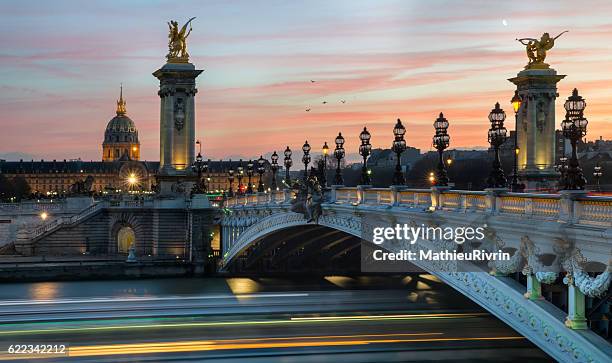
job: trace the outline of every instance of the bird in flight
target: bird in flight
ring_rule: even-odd
[[[323,101],[322,104],[327,104],[327,101]]]
[[[308,108],[304,111],[308,112],[312,109],[310,108]]]
[[[317,81],[313,80],[310,80],[311,83],[315,83]]]
[[[346,104],[346,100],[340,100],[340,102],[344,104],[345,102]]]

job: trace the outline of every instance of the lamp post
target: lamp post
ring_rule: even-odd
[[[361,177],[361,185],[370,185],[371,181],[370,174],[367,167],[367,159],[370,154],[371,150],[371,145],[370,143],[371,135],[365,126],[360,135],[361,144],[359,148],[359,153],[363,159],[363,163]]]
[[[487,180],[487,184],[488,188],[507,188],[507,180],[501,167],[501,164],[499,152],[499,147],[507,140],[507,130],[504,126],[504,121],[507,115],[500,107],[499,103],[496,103],[494,109],[492,109],[488,117],[491,124],[491,127],[488,132],[488,141],[493,148],[495,153],[491,172]]]
[[[292,158],[291,160],[292,152],[288,145],[284,152],[284,156],[285,176],[285,184],[290,186],[291,184],[290,173],[290,169],[292,165]]]
[[[253,193],[252,182],[252,178],[254,171],[254,165],[252,160],[249,160],[247,164],[247,175],[248,179],[247,194],[251,194]]]
[[[433,145],[437,150],[439,154],[438,163],[436,173],[436,177],[434,178],[435,186],[447,186],[449,181],[443,159],[443,152],[449,145],[450,138],[447,132],[449,124],[447,119],[444,117],[442,111],[438,117],[435,121],[433,125],[436,131],[433,140]]]
[[[260,157],[257,161],[257,173],[259,174],[258,187],[257,191],[260,192],[265,192],[263,180],[263,175],[265,171],[265,166],[266,160],[262,157],[264,156],[260,156]]]
[[[228,180],[229,184],[228,195],[229,197],[233,197],[234,194],[233,189],[234,174],[235,172],[231,164],[231,158],[229,161],[230,165],[230,169],[228,171]]]
[[[204,159],[199,151],[191,167],[193,171],[197,173],[197,181],[192,190],[193,194],[201,194],[206,192],[206,187],[204,183],[202,178],[202,174],[207,170],[208,166],[206,162],[202,160]]]
[[[206,180],[205,189],[208,192],[210,188],[210,183],[211,179],[210,176],[208,176],[204,179]],[[207,173],[208,171],[209,166],[213,165],[212,164],[211,159],[208,159],[205,165],[205,167],[204,172]],[[209,173],[208,175],[210,175]]]
[[[595,165],[593,175],[595,177],[596,183],[596,190],[599,192],[601,192],[600,182],[600,178],[601,178],[603,174],[603,170],[601,166],[600,167],[600,163],[599,159],[596,163],[596,167]]]
[[[271,156],[271,168],[272,174],[271,187],[272,191],[274,191],[278,189],[276,179],[276,174],[278,170],[279,166],[278,165],[278,160],[279,156],[275,150]]]
[[[520,150],[518,143],[518,113],[520,109],[522,104],[522,100],[517,91],[515,91],[514,95],[511,100],[511,102],[515,115],[515,122],[514,145],[514,160],[512,181],[511,188],[511,192],[521,192],[523,189],[523,185],[519,184],[518,177],[518,157]]]
[[[321,179],[321,184],[323,188],[326,188],[327,186],[326,172],[327,166],[327,159],[329,152],[329,148],[326,141],[324,144],[322,148],[323,160],[323,170],[320,171]]]
[[[564,190],[583,190],[586,184],[586,180],[580,167],[577,156],[577,142],[586,135],[588,122],[583,113],[586,106],[586,102],[582,97],[578,95],[578,91],[575,87],[570,97],[566,101],[564,105],[566,112],[565,118],[562,122],[562,128],[564,137],[570,139],[572,148],[572,154],[570,158],[564,184]]]
[[[303,154],[302,162],[303,162],[305,168],[304,171],[304,182],[306,182],[308,178],[308,164],[310,163],[311,159],[309,153],[311,149],[311,147],[308,142],[309,141],[305,141],[302,148]]]
[[[238,181],[237,192],[238,195],[242,195],[243,193],[243,188],[242,179],[244,175],[244,173],[243,162],[241,158],[237,167],[237,177]]]
[[[400,119],[398,118],[395,126],[393,132],[395,138],[392,145],[392,150],[396,155],[396,163],[395,170],[393,178],[393,185],[405,185],[405,178],[402,171],[401,164],[401,155],[406,149],[406,142],[404,137],[406,130],[402,124]]]
[[[343,185],[344,183],[343,178],[341,172],[341,161],[345,155],[345,151],[343,146],[345,141],[340,132],[335,140],[336,147],[334,151],[334,155],[337,160],[337,164],[334,183],[336,185]]]

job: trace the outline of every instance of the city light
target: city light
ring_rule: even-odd
[[[43,221],[47,219],[48,217],[48,213],[46,212],[42,212],[40,215],[40,217]]]
[[[137,179],[135,174],[133,173],[131,173],[128,178],[128,182],[130,185],[131,186],[135,185],[137,183]]]

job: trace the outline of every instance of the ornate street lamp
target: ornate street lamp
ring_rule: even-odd
[[[345,141],[340,132],[335,140],[336,147],[334,151],[334,155],[337,160],[337,164],[334,183],[336,185],[343,185],[344,183],[343,178],[341,172],[341,161],[345,155],[345,151],[343,146]]]
[[[276,151],[275,150],[271,156],[271,168],[272,174],[271,187],[272,191],[274,191],[278,189],[276,181],[276,174],[278,170],[279,166],[278,165],[278,161],[279,157]]]
[[[572,154],[570,158],[564,185],[564,190],[583,190],[586,184],[586,180],[579,165],[577,154],[577,142],[586,135],[588,122],[583,113],[586,106],[586,102],[582,97],[578,95],[578,91],[575,87],[570,97],[566,101],[564,105],[566,112],[565,118],[562,122],[562,128],[564,137],[570,139],[572,148]]]
[[[307,141],[306,140],[302,148],[303,154],[302,162],[303,162],[305,168],[304,171],[304,182],[306,182],[308,178],[308,164],[310,163],[311,159],[309,153],[311,149],[311,147]]]
[[[264,156],[260,156],[260,157],[257,161],[257,173],[259,174],[258,187],[258,192],[263,192],[265,191],[263,181],[263,175],[265,171],[265,166],[266,160],[262,157]]]
[[[361,177],[361,185],[370,185],[371,181],[370,174],[367,167],[367,159],[370,154],[371,150],[371,145],[370,143],[371,135],[365,126],[360,135],[361,144],[359,148],[359,152],[363,159],[363,163]]]
[[[435,182],[435,186],[447,186],[449,181],[443,159],[443,152],[449,145],[450,138],[447,132],[449,124],[447,119],[444,117],[442,111],[438,117],[435,121],[433,125],[436,131],[433,140],[433,145],[437,150],[439,154],[439,158],[436,173]]]
[[[206,162],[202,160],[204,159],[199,151],[191,167],[193,171],[197,173],[197,180],[192,190],[192,194],[199,194],[206,193],[206,187],[202,177],[202,174],[207,170],[208,166]],[[199,141],[196,143],[200,144],[200,148],[201,150],[201,145]]]
[[[211,179],[210,176],[208,176],[204,179],[206,180],[205,189],[207,192],[210,188],[210,183]],[[204,172],[206,173],[208,170],[209,166],[213,165],[212,164],[211,159],[208,159],[205,165],[205,169]]]
[[[511,100],[511,102],[515,115],[515,122],[514,145],[514,160],[512,181],[511,190],[513,192],[521,192],[524,187],[522,184],[519,184],[518,177],[518,156],[520,151],[518,143],[518,113],[520,109],[522,104],[522,100],[517,91],[515,91],[514,95]]]
[[[326,141],[324,144],[322,148],[323,160],[323,170],[320,171],[321,179],[321,184],[323,188],[327,187],[326,173],[327,163],[327,159],[329,152],[329,148]]]
[[[491,127],[488,132],[488,141],[493,148],[495,153],[491,172],[487,180],[487,184],[488,188],[505,188],[507,185],[507,181],[502,168],[501,169],[501,164],[499,152],[499,147],[507,140],[507,130],[504,126],[504,121],[507,115],[500,107],[499,103],[496,103],[494,109],[492,109],[488,117],[491,124]]]
[[[600,182],[600,178],[601,178],[603,174],[603,170],[601,166],[600,167],[600,163],[599,159],[596,163],[596,167],[595,165],[593,175],[595,177],[596,183],[596,190],[599,192],[601,192]]]
[[[292,165],[292,158],[291,160],[292,153],[291,149],[287,146],[284,152],[285,179],[285,184],[287,185],[291,185],[290,173],[290,169]]]
[[[232,166],[232,163],[231,158],[229,161],[230,167],[228,171],[228,178],[229,184],[228,195],[229,197],[233,197],[234,194],[233,189],[234,174],[235,172]]]
[[[240,158],[239,163],[237,169],[238,188],[237,193],[238,195],[242,195],[243,193],[243,188],[242,179],[244,175],[243,161]]]
[[[247,175],[248,179],[247,194],[251,194],[253,193],[252,182],[252,178],[254,171],[254,165],[252,160],[249,160],[247,164]]]
[[[402,124],[400,119],[398,118],[395,126],[393,132],[395,138],[392,145],[392,150],[396,155],[396,163],[395,170],[393,178],[393,185],[405,185],[405,180],[401,166],[401,155],[406,149],[406,142],[404,137],[406,130]]]

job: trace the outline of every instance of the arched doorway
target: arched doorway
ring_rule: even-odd
[[[130,226],[125,226],[120,228],[117,234],[117,253],[128,253],[130,246],[135,243],[135,239],[136,240],[134,231]]]

